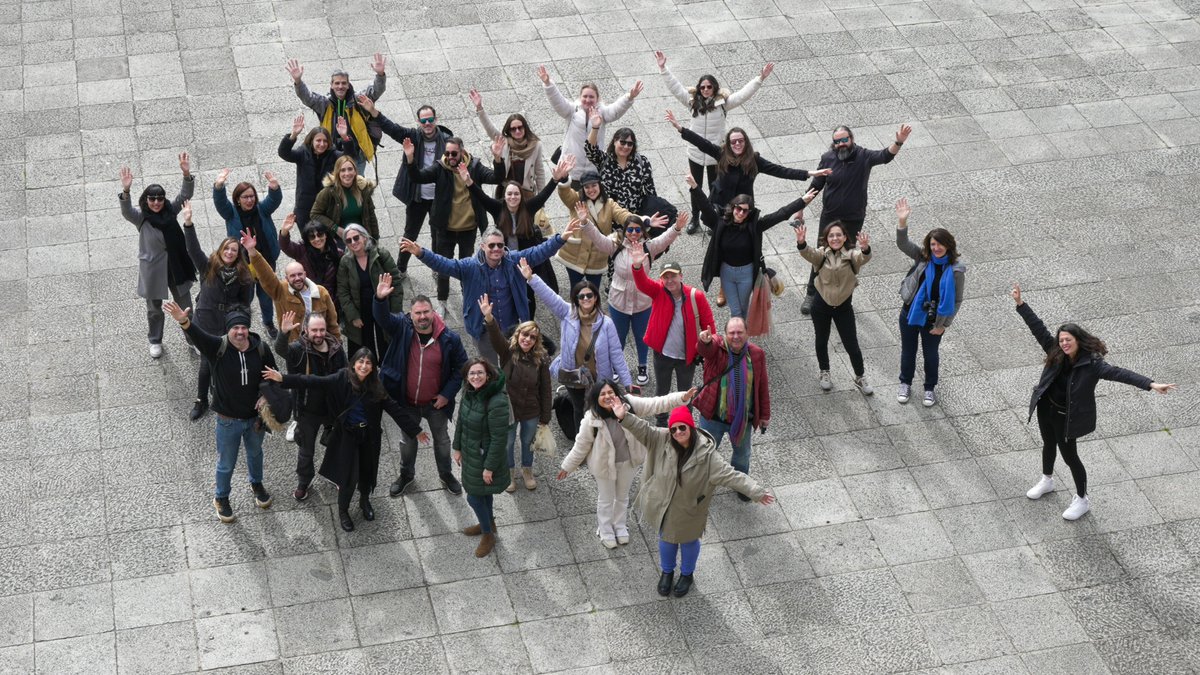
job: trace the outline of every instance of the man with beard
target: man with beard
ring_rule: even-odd
[[[287,337],[296,326],[296,313],[289,311],[283,315],[279,324],[281,331],[274,343],[275,352],[285,359],[289,374],[314,375],[321,376],[333,374],[347,365],[347,357],[340,341],[327,331],[327,322],[319,313],[310,313],[302,320],[299,339],[289,342]],[[298,483],[292,494],[298,502],[308,498],[309,487],[315,475],[314,464],[315,448],[321,426],[333,424],[326,404],[324,388],[294,389],[295,439],[299,446],[296,472]]]
[[[369,116],[364,114],[355,106],[356,96],[346,71],[340,69],[332,71],[329,96],[311,92],[302,79],[304,70],[297,59],[289,59],[286,68],[292,79],[297,97],[318,116],[321,126],[333,134],[339,118],[345,118],[349,126],[349,132],[357,146],[355,157],[359,175],[363,174],[367,162],[373,161],[375,153],[375,143],[368,129]],[[364,93],[369,100],[376,101],[382,96],[386,88],[386,59],[379,53],[374,53],[371,66],[375,74],[373,83]]]
[[[869,150],[856,145],[852,130],[845,125],[835,128],[829,150],[821,156],[818,169],[832,168],[832,174],[815,178],[811,184],[811,189],[823,194],[819,231],[819,241],[823,240],[826,227],[832,222],[840,222],[846,237],[847,246],[853,247],[858,233],[862,228],[866,216],[868,183],[873,166],[891,163],[912,131],[911,125],[901,124],[892,144],[882,150]],[[816,271],[812,271],[808,280],[807,293],[801,307],[801,312],[806,315],[810,314],[815,288]]]
[[[338,325],[338,315],[334,300],[326,288],[309,279],[303,265],[298,262],[291,262],[285,267],[286,285],[280,281],[265,258],[256,249],[257,239],[248,231],[243,231],[241,245],[248,251],[251,267],[260,285],[272,299],[276,314],[276,319],[281,320],[285,313],[291,312],[295,316],[305,317],[315,312],[325,317],[329,331],[335,339],[340,339],[341,335]],[[294,325],[292,330],[282,332],[288,341],[299,339],[299,325]]]
[[[424,294],[413,297],[409,314],[391,313],[387,299],[393,291],[392,275],[382,274],[379,279],[373,305],[374,319],[390,338],[380,365],[380,377],[389,396],[404,405],[416,408],[429,425],[439,477],[446,489],[455,495],[462,495],[462,486],[452,473],[448,424],[453,412],[455,397],[462,385],[464,368],[468,358],[460,337],[446,326],[440,317],[434,313],[431,301]],[[391,486],[389,492],[392,497],[400,496],[414,481],[418,440],[401,432],[401,473]]]

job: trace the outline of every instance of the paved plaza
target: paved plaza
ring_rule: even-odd
[[[1200,0],[916,0],[732,0],[284,1],[0,0],[0,387],[0,673],[586,672],[591,673],[1194,673],[1200,671],[1200,263]],[[883,148],[903,121],[915,127],[897,160],[874,171],[867,228],[875,251],[854,300],[874,397],[860,395],[841,345],[834,349],[833,393],[819,390],[811,322],[800,314],[797,288],[808,274],[787,226],[767,233],[767,260],[787,282],[766,347],[773,387],[770,431],[754,438],[751,473],[779,497],[770,507],[742,503],[724,489],[716,495],[692,594],[682,600],[657,597],[656,532],[635,529],[631,544],[609,552],[594,538],[595,482],[586,471],[554,482],[561,455],[537,457],[538,489],[497,497],[498,551],[480,560],[460,528],[475,521],[465,501],[441,489],[429,449],[421,451],[416,487],[397,500],[385,495],[399,468],[398,429],[387,421],[376,521],[342,533],[328,483],[304,504],[293,501],[295,447],[277,435],[266,442],[266,482],[275,506],[256,510],[240,464],[231,500],[238,522],[223,526],[213,514],[214,415],[188,423],[198,362],[169,321],[163,359],[147,356],[144,302],[136,296],[137,236],[118,211],[118,167],[132,167],[135,194],[152,181],[179,189],[178,152],[192,152],[197,226],[206,249],[225,235],[209,193],[220,168],[263,186],[263,171],[279,173],[290,211],[295,173],[275,152],[302,107],[291,87],[284,60],[298,57],[315,92],[339,66],[364,89],[373,52],[387,55],[387,90],[376,105],[393,120],[412,125],[418,104],[431,104],[477,156],[488,151],[466,92],[477,87],[494,121],[521,110],[551,150],[565,126],[550,108],[534,70],[541,62],[569,95],[591,80],[609,101],[641,79],[646,88],[625,117],[653,165],[659,192],[684,208],[685,146],[662,116],[668,107],[683,115],[654,63],[655,48],[687,85],[709,71],[735,90],[773,60],[776,71],[749,103],[729,116],[768,159],[813,170],[836,125],[850,124],[861,146]],[[1108,342],[1110,362],[1180,386],[1166,397],[1107,382],[1098,389],[1099,428],[1079,446],[1092,477],[1092,512],[1073,524],[1060,517],[1074,490],[1060,460],[1057,491],[1035,503],[1023,495],[1040,475],[1040,439],[1026,412],[1042,355],[1006,295],[1013,281],[1050,326],[1074,319]],[[914,237],[937,225],[953,231],[968,265],[966,300],[943,345],[939,406],[897,404],[899,285],[910,263],[894,246],[894,200],[911,201]],[[383,244],[394,253],[405,209],[390,193],[403,152],[387,140],[378,167]],[[800,195],[801,185],[764,177],[756,185],[760,205],[771,210]],[[705,239],[684,235],[670,252],[697,281]],[[433,292],[431,273],[415,260],[410,270],[418,291]],[[561,230],[567,213],[556,201],[550,215]]]

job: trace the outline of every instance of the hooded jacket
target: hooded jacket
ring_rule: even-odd
[[[311,219],[323,225],[336,236],[338,228],[351,223],[342,223],[342,204],[337,195],[338,188],[334,186],[337,178],[331,173],[323,179],[323,188],[317,195],[312,207]],[[356,185],[362,194],[362,215],[360,224],[365,228],[374,240],[379,241],[379,230],[373,195],[375,183],[360,175],[356,179]]]
[[[719,175],[711,187],[711,202],[719,208],[723,207],[739,194],[754,196],[754,187],[757,176],[763,174],[782,179],[803,181],[808,180],[809,174],[806,170],[784,167],[767,160],[756,152],[754,158],[757,169],[757,174],[748,174],[742,170],[740,166],[732,166],[724,173]],[[683,128],[680,132],[683,139],[717,162],[721,155],[721,148],[693,131]]]
[[[310,215],[316,196],[322,188],[324,179],[333,172],[335,161],[342,156],[347,155],[354,157],[358,155],[358,147],[353,137],[344,140],[336,136],[336,132],[332,132],[334,141],[331,146],[321,155],[316,155],[308,145],[303,143],[296,145],[290,134],[285,134],[280,142],[277,152],[278,156],[285,161],[296,164],[296,181],[293,211],[296,217],[296,225],[300,232],[310,219]]]
[[[402,145],[406,138],[414,144],[414,160],[423,156],[426,143],[434,143],[434,157],[439,159],[443,156],[446,140],[454,136],[450,129],[438,124],[432,139],[426,139],[420,127],[410,128],[399,125],[385,116],[376,109],[372,122],[378,125],[382,132]],[[413,167],[402,160],[392,191],[393,196],[406,205],[410,205],[420,197],[421,183],[413,181],[413,174],[420,166]]]
[[[580,427],[571,450],[563,460],[560,467],[564,471],[571,473],[578,469],[586,461],[589,470],[597,479],[615,480],[617,476],[614,445],[605,420],[596,415],[589,406],[580,423]],[[684,392],[675,392],[664,396],[648,398],[632,395],[625,398],[632,414],[646,418],[667,413],[683,404]],[[646,446],[628,430],[623,428],[631,466],[640,466],[645,462],[648,452]]]
[[[258,211],[260,228],[262,235],[257,245],[260,251],[270,264],[269,267],[274,268],[280,252],[277,229],[271,217],[282,201],[282,188],[268,188],[267,198],[257,200],[255,207]],[[213,188],[213,201],[218,214],[224,219],[226,227],[226,237],[240,238],[244,229],[239,210],[228,198],[225,185]]]
[[[344,332],[348,340],[358,344],[363,344],[362,329],[354,326],[353,322],[371,314],[373,308],[360,306],[362,296],[357,259],[352,251],[347,250],[338,265],[336,291],[339,297],[343,320],[345,325]],[[403,307],[403,292],[399,283],[399,270],[390,253],[384,249],[375,246],[367,250],[367,276],[373,281],[372,288],[382,274],[386,273],[392,276],[395,286],[388,303],[391,311],[400,312]]]
[[[253,298],[255,284],[253,280],[244,284],[235,279],[233,283],[227,285],[221,282],[211,283],[207,280],[208,255],[201,249],[194,226],[183,226],[187,251],[197,269],[197,273],[200,283],[200,289],[195,302],[194,315],[196,323],[205,331],[214,335],[224,333],[225,315],[237,306],[248,312]]]
[[[270,350],[261,345],[261,338],[255,333],[249,333],[249,346],[243,353],[229,343],[222,354],[218,355],[227,337],[210,334],[200,328],[194,321],[189,321],[184,331],[201,354],[210,364],[212,376],[212,394],[211,409],[219,415],[230,418],[245,420],[257,417],[256,405],[260,395],[259,388],[265,367],[276,368],[276,363]]]
[[[333,338],[328,332],[324,341],[328,347],[323,353],[303,334],[296,340],[289,342],[285,333],[280,332],[273,344],[276,353],[284,358],[288,374],[324,376],[332,374],[346,367],[348,358],[340,340]],[[297,411],[325,417],[327,413],[324,390],[320,388],[306,389],[299,389],[297,396]]]
[[[923,256],[922,247],[911,241],[908,236],[907,228],[896,228],[896,242],[899,249],[915,261],[913,266],[902,281],[899,292],[904,307],[908,307],[915,297],[929,263]],[[961,258],[950,266],[954,276],[956,296],[954,313],[947,315],[938,314],[932,328],[946,328],[950,327],[964,300],[966,266]]]
[[[462,453],[461,482],[467,494],[477,496],[494,495],[503,492],[511,482],[510,470],[507,464],[507,446],[508,430],[512,417],[503,372],[496,379],[487,383],[480,390],[464,389],[459,413],[456,421],[452,449]],[[483,470],[490,470],[493,474],[492,481],[489,485],[483,481]]]
[[[568,242],[557,255],[558,260],[566,267],[581,274],[599,274],[607,271],[608,255],[598,249],[589,238],[581,237],[579,242]],[[610,198],[603,196],[601,201],[589,203],[589,222],[592,222],[598,231],[606,236],[611,234],[616,229],[622,228],[628,216],[637,216]],[[558,187],[558,195],[570,214],[574,213],[576,204],[579,200],[579,192],[566,185]],[[594,207],[599,209],[593,214]]]
[[[726,131],[726,120],[728,112],[747,102],[762,86],[763,82],[760,76],[755,76],[737,92],[732,94],[725,88],[720,89],[715,98],[713,110],[690,118],[688,125],[689,130],[713,144],[718,145],[723,142]],[[685,87],[666,66],[662,72],[668,88],[672,95],[684,105],[690,115],[692,100],[696,93],[695,86]],[[713,166],[718,162],[695,146],[687,148],[688,159],[695,163],[704,166]]]
[[[408,166],[412,181],[419,184],[435,183],[435,195],[430,212],[430,225],[438,232],[446,231],[451,219],[456,185],[462,182],[456,171],[448,166],[443,155],[429,167],[421,168],[416,166],[417,155],[414,149],[414,163]],[[497,183],[497,178],[492,168],[483,164],[461,148],[463,155],[459,162],[466,162],[470,176],[476,184]],[[469,195],[476,227],[481,232],[487,228],[487,212],[477,195]]]
[[[560,321],[560,351],[550,365],[551,374],[557,381],[559,370],[578,368],[575,358],[576,347],[579,343],[581,323],[572,306],[550,288],[539,277],[535,276],[529,282],[539,300],[544,303]],[[599,303],[597,298],[597,318],[592,324],[592,339],[596,341],[594,352],[597,380],[615,380],[627,388],[632,383],[623,348],[613,322],[599,311]]]
[[[294,312],[298,323],[308,313],[303,298],[287,283],[279,279],[260,253],[255,249],[250,255],[250,264],[260,284],[274,302],[276,325],[280,323],[284,314],[290,311]],[[312,312],[319,313],[326,319],[328,333],[339,339],[341,335],[338,325],[338,313],[332,297],[327,289],[311,279],[306,278],[305,282],[311,297]],[[300,329],[298,325],[289,334],[289,340],[299,339]]]
[[[128,193],[122,192],[118,195],[122,216],[138,229],[138,273],[137,293],[139,297],[150,299],[167,299],[171,297],[169,289],[168,257],[166,240],[162,231],[152,226],[147,227],[144,215]],[[178,213],[184,202],[192,197],[194,189],[194,176],[188,176],[183,179],[180,194],[170,203],[174,212]]]
[[[373,315],[376,322],[390,338],[380,365],[381,379],[390,396],[398,401],[404,401],[405,387],[408,369],[408,355],[416,332],[411,319],[407,314],[390,312],[388,303],[376,297],[373,304]],[[442,357],[440,379],[442,387],[439,393],[450,402],[445,409],[448,415],[452,415],[456,396],[461,388],[463,379],[462,370],[468,359],[460,337],[445,325],[441,318],[433,314],[433,335],[439,346]]]
[[[755,262],[753,281],[757,281],[758,276],[764,266],[762,248],[763,233],[781,222],[788,220],[791,215],[807,206],[803,196],[767,215],[762,215],[757,207],[753,208],[741,224],[730,223],[723,212],[719,213],[703,192],[698,187],[691,190],[692,196],[698,200],[703,215],[702,222],[715,232],[708,243],[701,272],[702,287],[707,291],[713,278],[719,276],[722,261],[721,246],[722,238],[727,228],[742,227],[750,230],[753,247],[752,258]]]

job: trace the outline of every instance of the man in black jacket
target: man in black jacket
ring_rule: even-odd
[[[328,332],[325,318],[320,313],[309,313],[304,318],[299,339],[289,343],[287,339],[291,329],[296,327],[294,312],[286,312],[280,322],[281,331],[274,344],[275,352],[285,358],[289,374],[325,376],[332,374],[347,365],[347,356],[341,342]],[[308,498],[309,487],[315,475],[314,464],[315,448],[320,428],[333,423],[327,404],[324,390],[320,388],[303,388],[294,390],[295,404],[296,441],[298,445],[297,475],[298,483],[292,495],[298,502]]]
[[[868,183],[872,169],[877,165],[890,163],[900,151],[901,147],[908,138],[912,130],[910,125],[902,124],[898,130],[893,143],[886,148],[878,150],[869,150],[856,145],[852,129],[843,125],[834,130],[830,150],[822,155],[817,169],[833,169],[829,176],[818,176],[811,182],[811,189],[823,194],[819,231],[819,241],[823,241],[825,229],[831,223],[839,221],[846,236],[846,246],[853,247],[858,233],[862,228],[866,216]],[[807,295],[801,306],[801,312],[807,316],[810,312],[812,299],[816,292],[815,285],[816,272],[811,270],[807,288]]]
[[[239,310],[231,312],[226,317],[226,334],[223,338],[208,334],[193,323],[189,315],[190,311],[169,300],[162,307],[177,321],[211,367],[213,395],[211,408],[217,414],[216,435],[217,451],[216,486],[213,504],[222,523],[232,523],[235,519],[229,501],[232,474],[236,465],[239,447],[244,441],[249,479],[257,507],[264,508],[271,507],[272,499],[263,486],[263,459],[262,444],[264,432],[258,418],[259,387],[265,366],[275,367],[275,360],[259,336],[249,332],[250,316]]]

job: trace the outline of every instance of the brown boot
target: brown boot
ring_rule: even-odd
[[[475,556],[478,558],[483,558],[490,554],[494,548],[496,539],[494,533],[483,533],[479,544],[475,551]]]
[[[463,528],[462,533],[468,536],[480,536],[482,533],[482,529],[480,524],[477,524]],[[492,530],[495,531],[496,527],[494,519],[491,524],[492,526]]]
[[[716,303],[718,307],[725,307],[727,302],[723,287],[718,289],[718,293],[716,299]]]
[[[537,482],[533,475],[531,467],[524,467],[522,470],[524,485],[527,490],[534,490],[537,486]],[[514,476],[514,484],[516,480]]]
[[[512,474],[510,483],[504,491],[508,493],[513,493],[517,490],[518,486],[518,477],[515,471]]]

